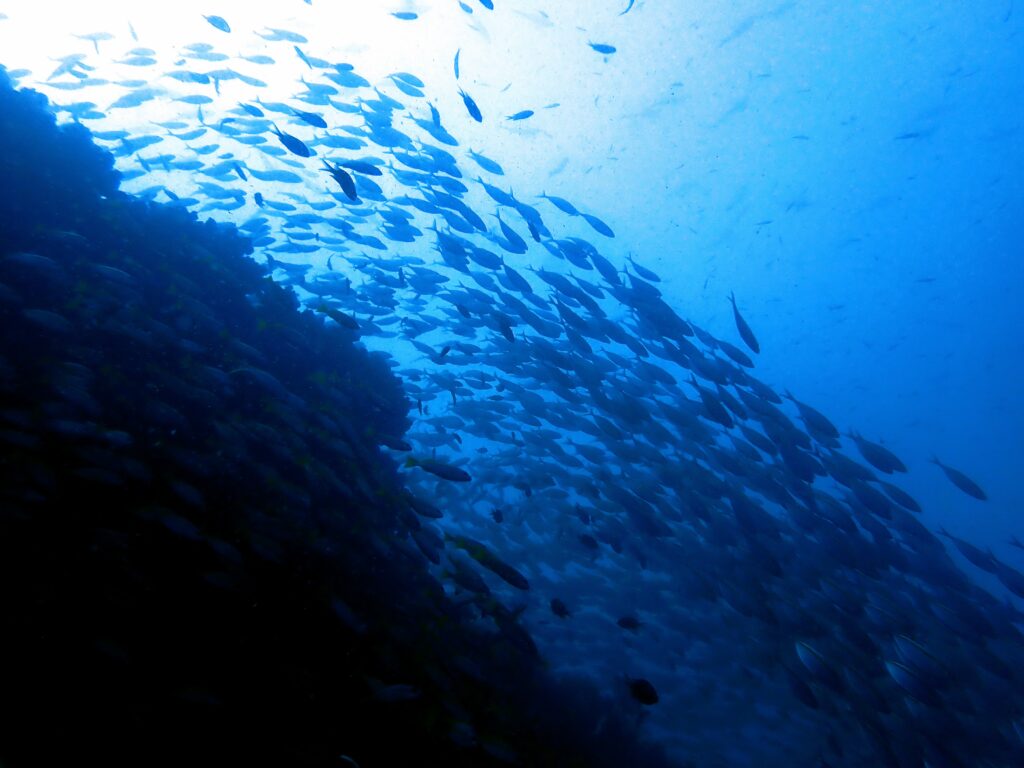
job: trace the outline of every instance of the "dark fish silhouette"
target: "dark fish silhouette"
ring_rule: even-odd
[[[292,112],[304,122],[315,127],[322,128],[326,128],[328,123],[319,115],[314,113],[302,111],[293,108]]]
[[[750,327],[738,311],[734,295],[731,292],[730,299],[733,309],[735,325],[742,339],[749,349],[756,353],[760,352],[759,344]]]
[[[339,166],[332,166],[325,159],[323,162],[323,169],[330,174],[339,185],[344,193],[349,199],[354,201],[358,199],[358,196],[355,183],[351,175]]]
[[[464,90],[460,89],[460,95],[461,95],[467,110],[471,117],[478,122],[482,122],[482,114],[479,108],[475,102]]]
[[[629,688],[631,696],[641,704],[647,706],[651,706],[659,702],[659,698],[658,693],[654,687],[648,680],[641,678],[633,678],[628,681]]]
[[[878,470],[887,474],[894,472],[906,472],[907,468],[901,460],[882,445],[867,440],[855,432],[850,432],[849,437],[854,441],[863,457]]]
[[[957,487],[966,494],[981,501],[987,501],[987,496],[983,490],[972,480],[959,470],[948,466],[942,463],[937,457],[933,456],[931,461],[942,469],[949,480]]]
[[[272,122],[271,127],[284,147],[297,156],[308,158],[313,154],[306,144],[296,137],[290,134],[280,131]]]
[[[410,457],[406,462],[405,467],[418,467],[429,473],[446,480],[457,482],[467,482],[471,480],[471,476],[465,470],[443,462],[431,459],[418,459]]]

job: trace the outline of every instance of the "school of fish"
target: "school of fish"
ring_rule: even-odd
[[[558,673],[588,678],[620,698],[679,765],[888,766],[1024,766],[1024,618],[1013,599],[1024,599],[1024,573],[967,541],[929,527],[926,510],[894,480],[909,467],[883,444],[835,425],[823,411],[758,379],[755,358],[772,339],[759,338],[739,296],[729,295],[736,336],[718,339],[672,308],[653,269],[601,253],[616,224],[553,192],[506,189],[501,163],[459,141],[461,125],[539,119],[535,108],[485,114],[471,94],[479,87],[455,51],[453,81],[431,84],[406,71],[371,84],[352,64],[317,57],[316,42],[288,29],[263,31],[275,54],[231,59],[226,41],[238,33],[224,17],[206,15],[211,36],[170,55],[141,46],[130,33],[82,35],[95,49],[62,57],[52,72],[9,71],[12,80],[50,95],[61,119],[82,123],[115,158],[123,188],[141,200],[233,223],[252,242],[255,260],[313,316],[388,354],[410,404],[408,432],[379,435],[403,476],[415,521],[407,543],[446,592],[473,601],[495,596],[527,629],[540,654]],[[260,71],[282,57],[299,57],[307,72],[288,96],[265,97]],[[981,509],[989,496],[966,472],[934,457],[933,482],[948,482]],[[153,124],[132,119],[132,110],[152,102],[176,105],[178,116]],[[265,392],[281,384],[254,362],[229,374]],[[443,88],[460,97],[465,112],[442,116],[431,97]],[[98,104],[89,94],[113,82],[125,95]],[[996,586],[987,590],[950,555],[955,551]],[[416,697],[414,689],[377,687],[377,696]],[[467,3],[466,14],[500,12],[491,2]],[[617,51],[610,42],[584,42],[607,59]],[[393,11],[394,23],[421,23],[413,11]]]

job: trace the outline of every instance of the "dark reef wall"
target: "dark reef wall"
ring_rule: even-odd
[[[344,765],[343,754],[362,765],[658,765],[660,757],[638,744],[628,715],[601,711],[596,694],[551,685],[530,639],[504,606],[482,606],[489,620],[469,622],[430,574],[408,534],[420,524],[405,500],[394,462],[379,450],[380,440],[404,434],[408,404],[385,359],[362,348],[350,332],[305,312],[246,255],[252,248],[233,228],[121,194],[111,157],[92,144],[87,130],[77,125],[57,126],[41,95],[14,91],[0,69],[0,589],[3,595],[0,670],[0,759],[7,765],[105,764]]]

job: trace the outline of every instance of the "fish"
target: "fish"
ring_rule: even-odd
[[[326,315],[340,326],[350,330],[360,330],[359,322],[349,315],[330,306],[325,302],[321,302],[315,306],[316,310]]]
[[[454,58],[454,71],[455,79],[458,80],[460,76],[460,68],[459,64],[460,60],[461,48],[456,51]]]
[[[628,615],[619,618],[616,623],[621,628],[634,632],[638,630],[643,624],[634,616]]]
[[[760,346],[753,332],[738,310],[734,296],[731,292],[730,296],[734,317],[734,321],[741,338],[750,350],[757,354],[760,352]]]
[[[204,15],[204,18],[210,25],[219,30],[226,33],[230,33],[231,29],[227,21],[222,17],[214,15]]]
[[[327,124],[323,117],[315,113],[303,111],[292,108],[292,112],[304,122],[312,126],[320,128],[326,128]]]
[[[302,49],[300,49],[298,45],[294,45],[293,48],[297,56],[311,69],[313,69],[313,64]]]
[[[630,694],[636,701],[645,706],[652,706],[659,702],[659,696],[653,684],[643,678],[630,678],[628,684]]]
[[[607,55],[613,54],[618,50],[610,44],[589,42],[588,45],[596,52]]]
[[[637,262],[629,255],[628,259],[630,263],[639,276],[644,279],[653,282],[661,282],[660,277],[655,273],[636,263]]]
[[[941,468],[949,481],[967,495],[980,501],[987,501],[987,495],[981,487],[962,472],[943,463],[935,456],[933,455],[930,462]]]
[[[571,614],[566,605],[562,600],[556,597],[551,599],[550,604],[550,609],[554,615],[562,619],[568,618]]]
[[[534,115],[534,111],[527,109],[515,113],[511,115],[506,116],[506,119],[512,121],[518,121],[526,119]]]
[[[581,213],[581,215],[595,231],[607,237],[611,238],[615,237],[614,233],[607,224],[597,217],[586,213]]]
[[[580,212],[568,201],[560,197],[550,196],[545,193],[542,193],[541,197],[548,200],[560,210],[569,215],[576,216],[580,215]]]
[[[431,459],[421,459],[410,457],[405,464],[406,468],[418,467],[429,473],[448,481],[457,482],[469,482],[472,478],[470,474],[463,469],[447,463]]]
[[[906,472],[907,468],[897,456],[881,445],[867,440],[857,433],[851,431],[847,434],[856,444],[860,453],[870,464],[883,473],[890,474],[894,472]]]
[[[414,12],[401,11],[399,12],[392,12],[391,15],[398,19],[403,20],[414,20],[418,18],[418,14]]]
[[[298,156],[306,158],[310,157],[313,153],[306,144],[296,137],[290,134],[281,131],[271,122],[271,127],[281,143],[289,152]]]
[[[627,14],[633,7],[636,1],[637,0],[629,0],[629,1],[626,7],[623,11],[619,13],[619,16],[623,16]]]
[[[489,158],[470,150],[468,154],[481,168],[497,175],[504,175],[504,171],[500,164]]]
[[[263,117],[264,115],[263,111],[256,106],[244,103],[240,103],[239,106],[246,112],[250,115],[254,117]]]
[[[473,560],[497,575],[504,581],[517,589],[525,591],[529,590],[529,583],[525,576],[516,569],[499,558],[484,544],[467,536],[454,534],[446,534],[445,538],[450,541],[458,548],[467,552]]]
[[[473,119],[478,122],[483,122],[482,114],[479,108],[475,102],[464,90],[460,89],[459,92],[463,100],[465,106],[468,112]]]

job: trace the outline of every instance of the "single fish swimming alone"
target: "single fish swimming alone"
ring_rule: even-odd
[[[607,55],[614,54],[617,48],[609,44],[589,42],[588,45],[596,52]]]
[[[506,119],[512,121],[517,121],[526,119],[534,115],[534,110],[523,110],[511,115],[507,116]]]

